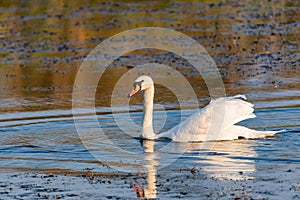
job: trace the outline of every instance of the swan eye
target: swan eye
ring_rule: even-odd
[[[133,87],[136,92],[140,91],[141,89],[141,85],[139,84],[134,84]]]
[[[133,86],[134,88],[135,89],[142,90],[142,83],[145,81],[143,80],[142,80],[138,82],[134,82]]]
[[[131,97],[140,91],[142,90],[142,82],[144,82],[144,80],[138,82],[134,82],[132,91],[130,93],[128,96],[129,99]]]

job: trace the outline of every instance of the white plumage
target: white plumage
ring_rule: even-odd
[[[216,140],[230,140],[242,138],[257,138],[269,136],[276,134],[279,131],[258,131],[241,126],[235,124],[243,120],[256,117],[254,113],[253,104],[246,102],[246,97],[243,95],[237,95],[233,97],[220,98],[213,100],[205,107],[197,111],[181,123],[167,131],[156,135],[153,131],[152,120],[154,89],[154,85],[152,79],[147,76],[139,76],[134,83],[134,88],[129,95],[130,97],[142,90],[145,90],[144,99],[144,107],[143,130],[142,137],[149,139],[155,139],[163,137],[169,138],[175,141],[180,142],[205,141]]]

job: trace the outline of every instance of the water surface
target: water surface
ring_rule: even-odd
[[[0,134],[0,170],[4,172],[11,171],[56,169],[70,171],[81,172],[89,168],[96,172],[114,172],[118,173],[118,169],[136,172],[144,168],[165,173],[189,170],[194,167],[214,179],[268,181],[274,184],[283,180],[290,184],[299,184],[300,145],[300,73],[299,22],[300,18],[298,1],[249,1],[237,2],[227,1],[177,2],[147,2],[146,6],[133,1],[129,3],[117,2],[110,3],[106,2],[97,3],[50,1],[31,4],[22,1],[18,2],[5,1],[0,3]],[[93,148],[88,149],[84,146],[77,133],[72,114],[72,92],[76,74],[83,60],[93,48],[106,38],[125,30],[145,26],[156,26],[170,28],[184,33],[196,40],[205,48],[215,61],[223,78],[227,95],[245,94],[255,106],[257,118],[241,122],[245,126],[259,130],[287,130],[271,138],[252,140],[221,141],[208,148],[206,143],[181,144],[162,139],[150,144],[136,137],[140,131],[126,124],[125,116],[128,105],[119,105],[117,113],[111,114],[111,95],[116,82],[134,66],[150,62],[168,65],[185,76],[195,91],[200,108],[208,104],[210,97],[204,80],[187,61],[171,53],[152,49],[136,51],[121,57],[110,65],[98,84],[96,96],[96,107],[97,121],[113,145],[97,142]],[[156,131],[163,131],[172,127],[191,114],[198,105],[191,101],[181,108],[174,94],[164,86],[156,85],[154,124]],[[93,118],[83,109],[79,123],[94,137],[99,140],[98,129]],[[131,118],[137,125],[141,125],[142,109],[142,95],[130,100]],[[286,181],[283,176],[268,177],[270,171],[283,173],[290,170],[296,176]],[[123,119],[125,130],[131,130],[131,134],[125,133],[116,123],[115,119]],[[128,82],[128,87],[124,86],[124,96],[118,97],[123,100],[133,84]],[[156,174],[148,174],[152,182]],[[270,198],[274,194],[263,194]],[[121,153],[116,147],[127,152]]]

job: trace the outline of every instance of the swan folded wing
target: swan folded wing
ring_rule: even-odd
[[[190,141],[198,141],[217,140],[221,138],[225,139],[222,133],[226,130],[228,130],[235,124],[246,119],[253,118],[256,116],[253,113],[254,109],[252,104],[241,99],[246,99],[245,95],[238,95],[233,97],[219,98],[211,101],[209,105],[193,114],[181,123],[174,127],[168,131],[159,135],[159,137],[167,137],[172,139],[175,141],[187,142]],[[237,139],[238,135],[234,134],[229,134],[227,139]],[[236,131],[231,132],[236,134]],[[236,128],[240,130],[242,129]],[[244,131],[247,129],[243,129]]]
[[[211,115],[210,107],[206,107],[196,112],[186,119],[181,123],[170,129],[169,131],[159,134],[159,137],[167,137],[172,139],[175,141],[185,142],[194,141],[205,141],[207,136],[207,133],[210,127],[211,123],[211,118],[210,113]]]
[[[250,103],[245,101],[246,97],[243,95],[237,95],[233,97],[219,98],[215,100],[212,100],[203,114],[203,115],[208,116],[211,118],[213,115],[213,119],[209,119],[213,121],[214,119],[213,124],[219,123],[217,124],[222,124],[223,129],[225,129],[232,126],[233,125],[246,119],[252,118],[256,117],[254,113],[253,104]]]
[[[225,101],[224,106],[225,104],[224,115],[223,128],[225,129],[237,123],[250,118],[254,118],[256,117],[254,113],[253,114],[254,109],[253,108],[253,104],[252,104],[241,99],[233,98],[225,98]]]

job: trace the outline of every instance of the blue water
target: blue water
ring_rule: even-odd
[[[137,171],[143,168],[166,169],[190,167],[196,165],[202,170],[218,176],[227,171],[243,171],[251,173],[257,172],[259,168],[266,166],[270,163],[279,163],[300,164],[300,91],[280,91],[266,94],[262,93],[248,93],[249,100],[255,104],[257,118],[242,121],[242,125],[259,130],[286,130],[273,137],[253,140],[242,140],[199,143],[176,143],[166,139],[160,139],[150,144],[138,137],[142,116],[141,107],[137,106],[132,109],[131,119],[137,126],[131,130],[130,123],[126,123],[126,112],[120,108],[118,113],[110,114],[107,108],[97,108],[97,122],[92,118],[90,113],[83,113],[77,123],[81,124],[76,129],[71,110],[54,110],[38,112],[29,112],[6,114],[1,114],[0,129],[1,138],[0,145],[0,170],[47,169],[64,169],[74,171],[81,171],[91,167],[94,171]],[[191,114],[194,110],[179,110],[175,107],[170,110],[159,110],[154,112],[154,126],[157,131],[163,131],[172,127]],[[83,128],[88,139],[79,138],[78,131]],[[99,134],[96,122],[103,128],[105,137]],[[154,148],[154,153],[150,155],[144,151],[148,148]],[[119,118],[123,123],[121,129],[116,122]],[[83,145],[83,140],[89,144]]]

